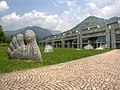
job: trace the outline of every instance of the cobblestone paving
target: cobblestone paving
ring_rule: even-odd
[[[60,64],[56,65],[49,66],[41,68],[39,68],[28,70],[20,71],[11,73],[1,74],[0,75],[0,90],[120,90],[120,50],[115,50],[102,54],[98,54],[100,55],[93,56],[78,60]]]

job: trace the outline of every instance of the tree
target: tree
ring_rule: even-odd
[[[2,28],[2,26],[0,26],[0,43],[5,43],[6,41],[6,37]]]
[[[38,45],[40,45],[40,41],[42,39],[37,36],[36,37],[36,40]]]
[[[6,43],[9,44],[11,42],[13,35],[7,35],[6,38]]]

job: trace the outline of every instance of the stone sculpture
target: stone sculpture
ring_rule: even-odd
[[[107,48],[107,44],[103,44],[101,47],[104,49],[106,49]]]
[[[27,30],[24,34],[23,36],[23,34],[19,34],[15,37],[13,37],[11,42],[10,42],[8,50],[8,54],[9,58],[22,59],[38,60],[42,61],[42,59],[41,55],[40,50],[37,44],[36,39],[35,33],[31,30]]]
[[[95,49],[97,50],[102,50],[107,48],[107,44],[103,44],[105,45],[99,45],[101,46]]]
[[[89,44],[85,46],[84,49],[90,50],[88,49],[94,49],[92,45]]]
[[[44,51],[45,52],[53,52],[53,47],[50,45],[46,45]]]
[[[97,50],[103,50],[103,47],[99,47],[97,48],[95,49]]]

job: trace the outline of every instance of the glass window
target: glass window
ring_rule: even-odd
[[[120,34],[116,34],[116,41],[120,41]]]
[[[82,41],[82,43],[88,43],[88,38],[83,38]]]
[[[74,39],[73,42],[76,43],[77,43],[77,39]]]
[[[99,36],[98,38],[98,42],[106,42],[106,36]]]

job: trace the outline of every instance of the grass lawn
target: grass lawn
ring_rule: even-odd
[[[45,48],[41,47],[41,51],[42,57],[44,61],[42,65],[38,60],[38,62],[30,61],[21,60],[17,59],[8,59],[7,52],[7,50],[8,46],[3,46],[5,45],[1,46],[0,47],[0,73],[4,73],[16,71],[20,70],[29,69],[33,68],[40,67],[48,65],[56,64],[65,62],[73,60],[82,58],[98,54],[103,53],[111,50],[108,49],[104,50],[77,50],[73,48],[56,48],[55,47],[54,52],[50,53],[46,53],[42,52],[45,50],[43,49]]]

